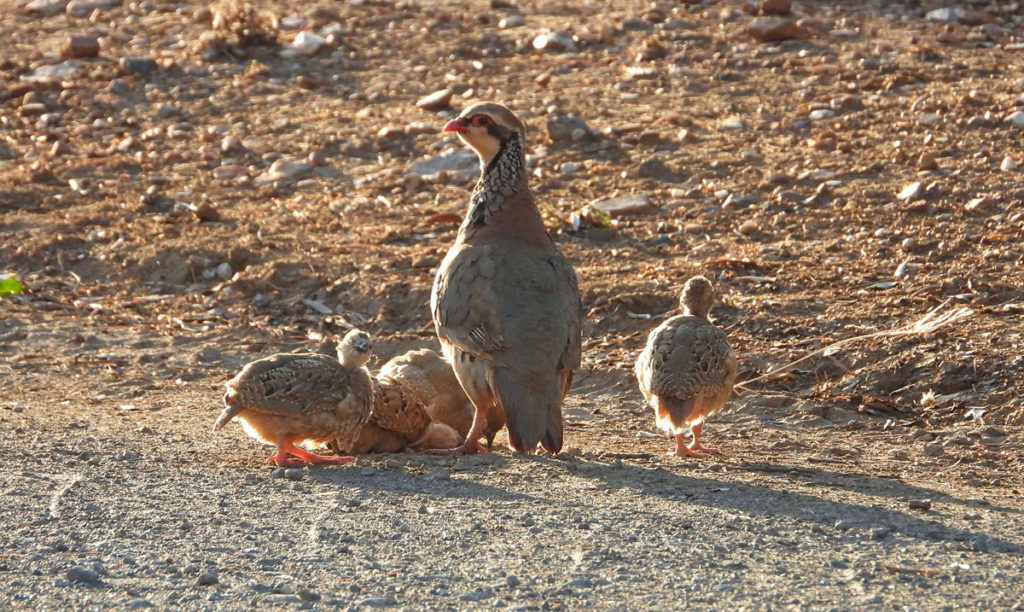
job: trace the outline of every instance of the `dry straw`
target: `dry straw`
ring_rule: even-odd
[[[747,385],[752,383],[770,379],[783,375],[794,367],[820,354],[831,354],[840,348],[855,342],[872,338],[930,334],[954,322],[961,320],[974,314],[973,310],[967,307],[962,307],[939,313],[950,301],[946,301],[931,310],[920,319],[910,324],[893,329],[879,331],[843,339],[814,351],[796,360],[760,376],[735,384],[735,388],[752,391]]]

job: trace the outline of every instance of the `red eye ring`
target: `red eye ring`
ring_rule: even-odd
[[[491,121],[489,117],[485,115],[476,115],[471,119],[471,123],[475,126],[480,127],[485,127],[491,124]]]

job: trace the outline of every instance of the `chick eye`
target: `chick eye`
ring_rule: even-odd
[[[474,126],[481,127],[485,127],[491,124],[490,118],[485,115],[478,115],[473,117],[471,121]]]

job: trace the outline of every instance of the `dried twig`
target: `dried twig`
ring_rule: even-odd
[[[914,335],[931,333],[947,325],[972,315],[975,311],[966,307],[962,307],[938,314],[941,309],[950,301],[947,300],[913,323],[894,329],[884,330],[843,339],[829,345],[813,351],[798,359],[763,375],[736,384],[735,388],[752,391],[747,385],[752,383],[777,377],[785,374],[794,367],[816,356],[839,348],[854,342],[872,338]]]
[[[915,575],[920,575],[929,578],[935,577],[942,574],[941,570],[934,568],[928,568],[916,566],[905,566],[886,562],[882,564],[883,568],[892,573]]]

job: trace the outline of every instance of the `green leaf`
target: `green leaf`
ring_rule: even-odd
[[[611,220],[606,212],[596,207],[587,205],[586,208],[591,222],[600,227],[611,227]]]
[[[23,287],[20,281],[11,273],[0,274],[0,294],[19,294],[23,292]]]

